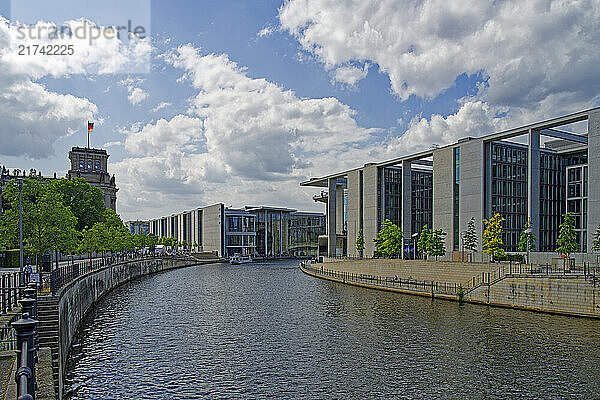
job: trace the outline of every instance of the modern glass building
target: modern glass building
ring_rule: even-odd
[[[318,256],[318,236],[325,233],[325,215],[320,213],[299,212],[295,210],[281,207],[249,206],[239,209],[226,207],[221,203],[204,207],[148,221],[150,232],[160,237],[173,237],[199,251],[207,251],[216,252],[219,256],[228,257],[238,254],[262,257]]]
[[[368,164],[343,172],[310,179],[300,185],[326,188],[328,254],[332,256],[343,253],[356,257],[356,236],[362,228],[365,241],[364,255],[369,256],[375,252],[373,240],[386,218],[401,227],[405,238],[413,237],[425,225],[447,232],[445,245],[448,256],[457,259],[461,250],[461,239],[471,219],[475,219],[477,235],[480,239],[485,226],[484,221],[498,212],[504,219],[502,237],[504,250],[516,253],[520,235],[528,219],[532,220],[532,229],[537,240],[535,257],[557,257],[555,252],[559,229],[565,212],[572,212],[575,218],[578,245],[582,253],[589,252],[592,234],[600,223],[600,108],[596,108],[496,133],[482,132],[480,137],[466,137],[452,144],[381,162]],[[336,220],[340,214],[341,204],[347,205],[347,247],[340,250],[338,237],[342,232]],[[347,199],[341,203],[339,193],[343,189]],[[482,244],[481,238],[478,247],[481,255]]]

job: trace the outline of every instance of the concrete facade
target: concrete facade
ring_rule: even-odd
[[[588,248],[591,248],[593,241],[593,236],[600,224],[600,110],[596,109],[590,116],[588,120],[588,172],[589,170],[588,193]]]
[[[433,229],[441,229],[448,234],[445,237],[445,246],[447,251],[451,251],[453,244],[452,240],[453,224],[453,204],[454,200],[453,179],[453,146],[435,150],[433,154],[434,173],[433,178]]]
[[[481,236],[483,232],[482,219],[484,215],[485,198],[483,189],[485,169],[484,152],[484,142],[477,140],[469,140],[459,145],[460,153],[459,178],[459,233],[466,232],[470,219],[474,218],[476,222],[475,227],[478,238],[478,251],[481,251],[482,247]],[[461,237],[457,238],[459,249],[461,249]],[[436,190],[434,186],[434,199]],[[447,247],[448,251],[453,248]],[[448,235],[452,235],[450,230]]]
[[[528,147],[528,186],[529,188],[537,186],[540,179],[540,135],[539,131],[530,129],[528,137],[529,142]],[[540,238],[540,195],[539,190],[528,190],[528,210],[527,214],[532,224],[532,231],[536,238]]]
[[[378,168],[376,165],[367,165],[363,171],[363,232],[365,244],[364,255],[371,255],[376,251],[374,240],[379,230],[381,222],[379,221],[378,198],[377,194]]]
[[[375,251],[374,240],[386,215],[398,215],[398,205],[385,203],[390,200],[384,195],[387,186],[382,175],[389,168],[401,169],[403,178],[409,177],[409,168],[414,170],[416,164],[433,165],[433,228],[445,231],[446,259],[459,257],[462,234],[466,231],[469,221],[474,217],[477,234],[479,238],[477,259],[483,259],[481,238],[484,227],[483,221],[498,211],[505,219],[503,238],[506,251],[517,252],[519,236],[528,217],[532,219],[539,249],[545,253],[555,249],[558,227],[567,208],[567,198],[581,201],[583,212],[576,216],[576,222],[586,225],[577,229],[588,240],[578,239],[578,245],[583,252],[591,253],[594,232],[600,223],[600,107],[496,133],[480,132],[481,136],[465,138],[446,146],[377,163],[370,163],[354,169],[302,182],[302,186],[325,187],[327,183],[342,179],[348,179],[348,255],[358,255],[355,249],[356,235],[362,225],[365,241],[365,257],[372,257]],[[402,186],[402,205],[401,218],[396,218],[406,238],[413,233],[410,226],[412,216],[408,211],[414,208],[409,197],[408,178]],[[565,179],[567,167],[587,168],[589,172],[576,189],[587,195],[564,196],[570,182]],[[570,124],[587,121],[588,127],[587,135],[568,132]],[[509,141],[517,136],[528,140],[528,145]],[[455,169],[455,148],[460,150],[459,167]],[[541,137],[557,139],[544,142],[543,148]],[[362,186],[358,183],[360,174],[363,178]]]
[[[348,172],[347,187],[347,211],[348,215],[347,236],[348,256],[353,257],[361,256],[356,248],[356,239],[361,228],[360,207],[361,209],[360,171],[356,170]]]

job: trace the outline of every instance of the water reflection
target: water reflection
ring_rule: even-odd
[[[600,340],[598,336],[599,321],[472,305],[459,307],[456,303],[354,287],[313,278],[302,274],[291,261],[276,264],[224,265],[190,267],[146,278],[123,286],[104,299],[86,321],[74,348],[69,366],[68,383],[75,399],[115,398],[120,399],[340,398],[436,398],[505,399],[591,398],[600,396]]]

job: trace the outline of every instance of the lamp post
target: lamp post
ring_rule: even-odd
[[[19,189],[19,222],[20,244],[20,273],[22,273],[24,268],[23,261],[23,240],[22,217],[22,194],[23,180],[24,179],[20,178],[16,181],[18,181]]]
[[[413,257],[416,261],[416,238],[421,234],[417,232],[412,235],[411,238],[413,241]]]
[[[530,237],[529,235],[533,232],[532,228],[529,228],[525,230],[526,235],[527,233],[526,241],[527,259],[527,263],[529,266],[530,262],[530,258],[529,260],[530,254]]]

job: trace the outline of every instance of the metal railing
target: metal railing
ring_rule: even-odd
[[[299,263],[302,268],[318,276],[334,278],[343,282],[363,284],[384,288],[404,290],[434,295],[439,294],[457,296],[461,289],[461,284],[454,282],[444,282],[427,280],[407,279],[400,278],[396,276],[392,277],[350,272],[332,270],[322,267],[316,267],[314,263],[308,262]]]
[[[483,285],[490,285],[507,277],[539,277],[543,276],[554,277],[565,277],[590,280],[594,285],[600,284],[600,271],[597,267],[586,264],[582,266],[539,265],[514,264],[510,263],[499,265],[497,269],[487,272],[481,272],[465,282],[452,282],[410,279],[351,272],[328,269],[321,265],[308,261],[304,261],[299,264],[303,269],[323,277],[331,277],[346,282],[364,284],[386,288],[399,289],[425,293],[450,295],[457,296],[466,294]]]
[[[22,311],[22,317],[16,321],[12,322],[11,325],[15,332],[16,338],[16,351],[17,369],[15,375],[15,379],[17,387],[17,400],[34,400],[36,387],[35,366],[38,360],[37,355],[39,344],[37,329],[38,322],[35,318],[37,317],[37,301],[35,297],[36,288],[34,283],[23,290],[26,297],[20,300]]]

